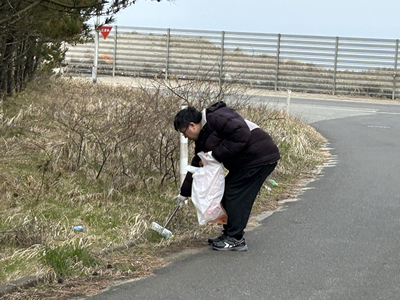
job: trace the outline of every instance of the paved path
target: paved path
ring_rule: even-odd
[[[283,208],[262,221],[262,225],[245,234],[250,250],[244,253],[214,251],[208,248],[177,261],[157,271],[155,276],[117,286],[90,299],[100,300],[107,299],[341,299],[375,300],[380,299],[400,299],[400,105],[363,101],[359,102],[303,99],[292,97],[290,112],[308,122],[329,140],[332,156],[331,167],[324,168],[320,178],[310,183],[296,201],[285,203]],[[270,97],[265,99],[272,105],[284,106],[287,98]]]

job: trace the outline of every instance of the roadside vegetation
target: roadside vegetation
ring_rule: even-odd
[[[277,200],[286,199],[300,178],[324,162],[328,154],[320,148],[327,141],[311,127],[280,111],[267,109],[265,104],[252,102],[244,87],[231,84],[219,86],[203,80],[168,83],[155,79],[151,88],[139,88],[93,84],[82,80],[58,78],[36,78],[23,92],[3,101],[0,129],[0,284],[31,275],[39,276],[46,284],[85,281],[85,294],[95,282],[144,276],[150,273],[154,268],[167,263],[161,259],[168,253],[191,247],[204,246],[206,238],[220,230],[215,224],[199,227],[194,207],[190,204],[179,211],[169,228],[176,237],[167,240],[147,228],[152,221],[163,224],[176,204],[176,196],[179,192],[179,136],[173,127],[173,118],[183,102],[201,109],[219,100],[226,101],[243,115],[270,133],[280,149],[282,158],[271,177],[278,185],[266,182],[256,202],[253,214],[277,208]],[[83,231],[73,230],[78,225],[83,227]],[[190,157],[194,146],[190,143]]]

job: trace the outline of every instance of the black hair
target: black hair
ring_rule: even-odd
[[[174,126],[176,131],[177,131],[181,128],[183,128],[188,127],[191,122],[195,123],[196,124],[200,123],[202,119],[202,114],[196,108],[192,106],[188,106],[188,107],[179,111],[176,115],[174,119]]]

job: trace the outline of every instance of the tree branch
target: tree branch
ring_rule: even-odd
[[[83,6],[75,5],[76,4],[71,5],[65,4],[67,3],[62,3],[55,0],[45,0],[45,2],[51,3],[64,8],[77,9],[85,9],[95,7],[98,5],[104,4],[104,1],[98,2],[100,1],[93,1],[93,4],[81,5]]]
[[[11,20],[16,17],[19,17],[24,14],[28,12],[32,9],[37,6],[45,0],[39,0],[35,2],[33,2],[33,3],[22,10],[16,13],[11,15],[8,17],[4,19],[0,20],[0,25],[1,25]]]

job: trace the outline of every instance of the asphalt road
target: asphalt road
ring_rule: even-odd
[[[355,102],[324,100],[298,99],[292,98],[289,111],[314,127],[328,139],[332,157],[331,165],[322,170],[322,176],[311,182],[295,202],[286,202],[283,208],[262,221],[262,225],[246,233],[246,238],[249,248],[248,252],[220,252],[205,248],[197,254],[187,256],[156,272],[154,276],[116,286],[105,292],[90,298],[98,300],[109,299],[347,299],[400,299],[400,104],[380,104],[373,102]],[[262,98],[271,104],[281,108],[286,102],[286,98]]]

